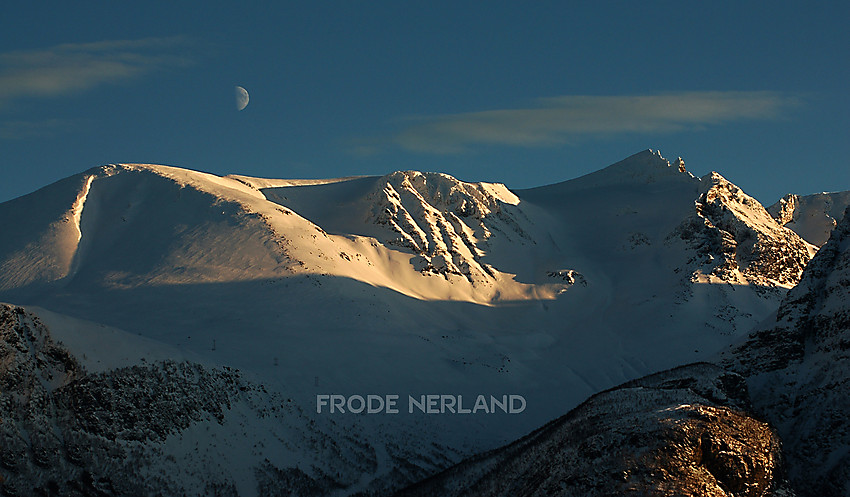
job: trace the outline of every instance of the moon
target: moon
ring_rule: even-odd
[[[238,112],[242,110],[247,106],[249,102],[249,95],[246,89],[240,86],[235,86],[235,101]]]

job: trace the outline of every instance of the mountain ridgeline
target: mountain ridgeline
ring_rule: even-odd
[[[651,495],[821,495],[840,495],[846,437],[825,438],[818,433],[847,427],[832,387],[843,384],[848,304],[844,296],[847,218],[836,212],[846,196],[789,197],[768,209],[716,172],[695,178],[681,159],[671,162],[649,149],[594,173],[562,183],[516,191],[498,183],[466,183],[446,174],[399,171],[383,176],[294,180],[215,175],[166,166],[121,163],[94,168],[0,205],[0,318],[0,431],[0,489],[8,495],[136,495],[142,493],[201,495],[372,495],[606,495],[628,491]],[[317,395],[434,395],[520,395],[527,403],[521,414],[472,415],[317,413]],[[803,483],[812,470],[823,480],[809,492]],[[837,225],[828,243],[822,231]]]

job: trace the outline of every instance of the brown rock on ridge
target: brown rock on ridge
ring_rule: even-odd
[[[782,489],[782,459],[779,439],[770,427],[746,413],[749,403],[743,378],[712,365],[699,363],[644,377],[596,395],[572,411],[512,444],[472,458],[431,478],[398,493],[397,497],[434,495],[453,496],[601,496],[605,495],[700,496],[766,496]]]

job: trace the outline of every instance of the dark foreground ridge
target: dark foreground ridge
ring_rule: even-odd
[[[433,496],[589,496],[626,495],[763,496],[782,489],[782,463],[780,440],[768,425],[749,414],[749,400],[744,378],[707,363],[698,363],[647,376],[593,396],[574,410],[510,445],[470,459],[442,473],[398,493],[396,497]]]

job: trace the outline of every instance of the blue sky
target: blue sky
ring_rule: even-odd
[[[850,189],[850,99],[847,95],[850,3],[842,1],[808,4],[801,2],[377,2],[166,2],[154,0],[145,2],[18,2],[4,8],[0,21],[0,202],[86,169],[111,162],[162,163],[212,172],[288,178],[383,174],[402,168],[446,172],[464,180],[500,181],[515,189],[553,183],[593,171],[646,148],[660,149],[670,160],[681,155],[695,175],[716,170],[766,204],[784,194]],[[235,84],[250,91],[250,104],[240,113],[233,102]]]

